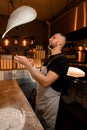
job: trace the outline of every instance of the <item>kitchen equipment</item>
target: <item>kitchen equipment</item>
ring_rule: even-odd
[[[69,61],[70,62],[72,62],[77,63],[75,62],[82,63],[87,63],[87,48],[84,46],[79,46],[75,48],[74,48],[71,50],[64,53],[65,54]]]

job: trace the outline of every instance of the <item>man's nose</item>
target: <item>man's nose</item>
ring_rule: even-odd
[[[49,38],[49,41],[51,41],[51,38]]]

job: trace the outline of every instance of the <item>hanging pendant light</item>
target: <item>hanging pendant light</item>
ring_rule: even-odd
[[[9,46],[10,42],[7,37],[6,39],[5,37],[4,42],[4,46]]]
[[[19,36],[13,36],[14,41],[13,42],[15,45],[19,43]]]
[[[27,46],[27,40],[25,38],[22,42],[22,46]]]
[[[16,39],[14,39],[14,44],[18,44],[18,40]]]
[[[28,45],[28,38],[26,36],[22,36],[21,39],[21,46],[25,46],[24,47]]]

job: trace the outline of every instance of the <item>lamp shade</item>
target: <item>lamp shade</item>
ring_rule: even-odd
[[[29,6],[22,6],[13,11],[8,20],[8,21],[5,33],[2,35],[2,38],[4,38],[7,32],[11,30],[13,28],[18,26],[32,21],[36,18],[37,14],[36,10]]]

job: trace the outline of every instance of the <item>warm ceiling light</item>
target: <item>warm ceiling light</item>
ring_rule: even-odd
[[[27,46],[27,40],[24,39],[22,42],[22,46]]]
[[[14,44],[18,44],[18,40],[16,38],[14,41]]]
[[[87,50],[87,47],[85,47],[85,50]]]
[[[7,46],[9,46],[9,40],[6,38],[4,41],[4,45]]]
[[[76,7],[75,12],[75,17],[74,30],[78,29],[77,28],[77,24],[78,12],[78,7]]]
[[[34,42],[32,39],[30,44],[32,44],[30,45],[34,44]]]
[[[84,16],[84,25],[82,26],[86,27],[86,14],[87,16],[86,11],[86,1],[84,1],[83,4]]]

